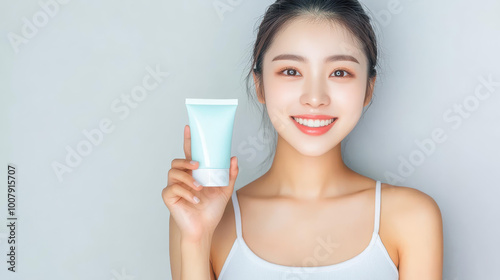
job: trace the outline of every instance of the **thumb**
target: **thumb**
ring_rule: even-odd
[[[229,182],[229,185],[225,188],[229,194],[232,194],[237,177],[238,173],[239,173],[238,160],[236,156],[233,156],[230,160]]]

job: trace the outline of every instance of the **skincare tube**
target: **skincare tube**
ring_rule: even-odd
[[[205,187],[220,186],[229,186],[229,174],[232,137],[235,114],[238,103],[238,99],[202,99],[186,98],[185,102],[187,109],[191,135],[191,150],[192,160],[199,162],[199,168],[192,171],[193,178]]]

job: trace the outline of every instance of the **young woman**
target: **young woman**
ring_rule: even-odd
[[[163,200],[170,211],[170,257],[173,280],[186,279],[325,279],[442,280],[443,249],[441,213],[438,206],[430,196],[413,188],[385,184],[357,173],[346,166],[342,160],[341,142],[357,124],[364,108],[370,104],[376,77],[377,50],[376,39],[369,19],[359,2],[351,0],[278,0],[268,8],[259,29],[254,48],[251,71],[257,96],[278,135],[274,157],[271,167],[265,174],[243,187],[233,192],[238,170],[236,157],[231,157],[230,184],[224,187],[203,187],[194,182],[191,171],[199,166],[197,162],[191,162],[190,131],[187,125],[184,131],[184,145],[185,159],[174,159],[168,175],[168,185],[162,191]]]

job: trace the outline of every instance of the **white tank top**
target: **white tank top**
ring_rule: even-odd
[[[345,261],[333,265],[301,267],[279,265],[265,260],[257,256],[246,244],[242,236],[241,221],[240,211],[236,191],[232,193],[232,200],[234,208],[237,236],[222,268],[218,280],[253,280],[257,279],[262,280],[321,280],[325,279],[346,280],[397,280],[399,276],[398,270],[392,261],[378,234],[379,229],[380,211],[381,183],[377,180],[376,187],[375,204],[374,229],[370,243],[361,253]]]

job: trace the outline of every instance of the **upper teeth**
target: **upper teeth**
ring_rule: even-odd
[[[310,127],[320,127],[328,125],[334,121],[336,119],[334,118],[333,118],[329,120],[317,120],[297,118],[292,118],[296,121],[302,125]]]

